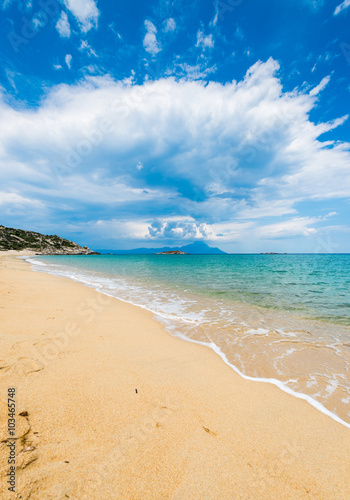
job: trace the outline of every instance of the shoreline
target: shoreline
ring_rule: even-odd
[[[18,413],[28,411],[28,417],[16,417],[25,432],[20,438],[34,450],[18,452],[18,484],[23,498],[110,498],[222,498],[348,498],[350,491],[347,462],[350,451],[349,431],[302,400],[292,397],[271,384],[256,384],[238,375],[211,350],[187,341],[183,342],[167,333],[150,312],[100,293],[79,283],[44,273],[36,273],[22,260],[0,254],[0,277],[4,298],[1,310],[2,401],[6,400],[3,388],[14,384],[18,389]],[[0,449],[1,478],[3,486],[3,445]],[[1,428],[6,415],[1,412]]]
[[[74,276],[63,276],[54,272],[42,270],[40,267],[36,269],[32,267],[33,272],[39,272],[74,281],[105,295],[148,312],[152,314],[153,318],[161,324],[165,331],[173,337],[187,342],[191,342],[211,349],[227,365],[237,374],[246,380],[274,385],[284,392],[292,396],[305,401],[313,407],[330,418],[349,429],[350,429],[350,423],[341,418],[340,416],[332,412],[321,403],[311,396],[302,392],[295,391],[284,382],[276,378],[260,376],[251,376],[246,374],[228,359],[226,354],[222,351],[221,347],[213,342],[211,338],[207,336],[209,342],[205,342],[194,338],[189,338],[182,334],[172,334],[164,323],[156,318],[157,315],[164,320],[175,320],[168,315],[159,311],[154,310],[143,304],[139,304],[130,300],[115,296],[99,289],[96,285],[89,284]],[[35,261],[30,261],[30,255],[27,260],[24,255],[20,257],[33,266]],[[194,321],[179,317],[181,321],[191,323]],[[317,320],[312,318],[301,318],[312,322]],[[324,321],[325,326],[335,326]],[[254,304],[253,309],[262,309]]]

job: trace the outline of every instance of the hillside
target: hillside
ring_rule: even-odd
[[[45,235],[35,232],[5,227],[0,225],[0,251],[13,250],[27,250],[34,251],[41,254],[54,254],[56,255],[63,254],[79,255],[84,254],[88,255],[97,254],[86,247],[82,247],[75,243],[66,239],[61,238],[56,235]]]

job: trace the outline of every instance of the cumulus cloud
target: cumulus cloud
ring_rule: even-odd
[[[152,55],[154,56],[155,55],[161,51],[161,48],[157,40],[157,30],[153,23],[149,20],[145,20],[146,34],[143,41],[143,45],[146,51]]]
[[[230,241],[238,241],[242,238],[248,235],[248,231],[254,231],[254,222],[242,222],[238,221],[213,223],[199,222],[192,217],[188,216],[171,216],[173,217],[159,218],[155,219],[147,227],[148,234],[153,239],[163,239],[180,241],[183,240],[206,240],[223,242]]]
[[[204,35],[203,31],[199,30],[198,29],[197,36],[196,47],[201,47],[204,49],[209,48],[213,48],[214,46],[214,42],[212,34],[211,34],[207,36]]]
[[[87,32],[93,28],[97,28],[98,25],[99,11],[95,2],[95,0],[64,0],[65,5],[76,19],[80,27],[83,32]]]
[[[65,57],[65,61],[69,69],[71,68],[72,55],[71,54],[67,54]]]
[[[58,32],[62,38],[69,38],[71,34],[70,24],[69,23],[67,15],[63,10],[56,24],[56,28]]]
[[[211,223],[200,223],[190,216],[173,216],[162,218],[157,218],[151,221],[143,218],[111,220],[111,221],[100,220],[95,223],[93,229],[100,237],[104,238],[108,235],[113,235],[112,238],[119,242],[123,240],[135,240],[153,241],[166,241],[172,244],[177,244],[183,241],[205,240],[222,244],[252,240],[259,241],[278,240],[299,237],[315,238],[320,232],[317,226],[325,218],[317,217],[297,217],[272,224],[258,226],[254,221],[241,222],[243,221]],[[344,230],[341,226],[328,226],[324,229],[333,231]]]
[[[207,238],[208,234],[206,230],[206,224],[197,223],[193,218],[188,219],[184,217],[180,218],[174,217],[176,218],[161,219],[157,219],[152,222],[148,228],[149,235],[154,238],[177,239],[200,239]]]
[[[341,4],[337,6],[334,12],[334,15],[338,15],[341,12],[346,9],[350,6],[350,0],[344,0]]]
[[[175,18],[169,18],[165,21],[164,22],[164,31],[166,32],[170,32],[175,31],[176,27],[176,23],[174,19]]]
[[[310,119],[310,112],[317,104],[323,83],[315,93],[303,88],[284,93],[278,74],[279,66],[274,59],[252,65],[242,80],[224,84],[168,77],[138,85],[133,80],[116,82],[110,77],[87,77],[76,85],[59,85],[51,89],[38,108],[30,110],[13,109],[4,98],[0,98],[0,171],[3,191],[17,194],[25,199],[39,200],[54,213],[81,212],[107,230],[111,211],[117,215],[113,218],[124,221],[119,233],[123,237],[188,239],[195,238],[223,241],[235,241],[252,238],[273,238],[296,234],[311,238],[322,219],[302,217],[298,214],[298,203],[315,200],[349,199],[350,195],[350,143],[319,139],[327,132],[341,126],[347,116],[328,122],[315,124]],[[135,228],[136,218],[141,213],[144,218]]]

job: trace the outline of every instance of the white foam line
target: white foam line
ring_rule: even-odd
[[[188,338],[181,334],[176,334],[177,337],[189,342],[195,343],[211,348],[215,353],[219,355],[224,362],[229,366],[239,375],[243,378],[250,381],[267,383],[275,385],[280,389],[289,394],[299,399],[302,399],[306,401],[315,408],[339,423],[350,429],[350,424],[346,422],[336,415],[331,412],[320,403],[309,396],[302,393],[298,393],[291,389],[282,382],[276,379],[260,378],[256,378],[248,376],[244,374],[235,366],[231,363],[229,361],[225,354],[214,342],[208,343]]]
[[[39,265],[45,266],[47,265],[38,260],[32,260],[32,257],[30,256],[20,256],[16,258],[18,258],[24,260],[25,260],[30,263],[34,265],[34,264]]]
[[[250,381],[268,383],[277,386],[278,388],[292,396],[306,401],[317,410],[344,426],[350,429],[350,424],[346,422],[323,406],[323,405],[309,396],[302,393],[299,393],[291,389],[282,382],[276,379],[260,378],[256,377],[256,378],[245,375],[234,365],[230,363],[225,353],[224,354],[219,346],[217,346],[210,338],[210,344],[205,342],[196,340],[189,338],[182,334],[172,334],[168,332],[172,335],[185,341],[205,346],[211,348],[214,352],[220,356],[222,360],[240,376],[244,379]],[[176,317],[169,317],[169,315],[159,313],[150,309],[143,305],[137,304],[131,301],[117,297],[99,289],[102,285],[93,284],[92,286],[70,275],[68,277],[73,280],[81,283],[86,286],[94,288],[96,291],[130,304],[139,307],[159,316],[169,319],[177,319]],[[37,270],[33,268],[34,271],[45,272],[58,276],[54,272],[50,271],[47,265],[48,269],[42,270]],[[32,264],[37,263],[37,261],[33,262],[29,258],[23,257],[19,257],[26,260]],[[190,323],[194,323],[194,321],[180,318],[179,319]]]
[[[141,308],[148,311],[155,315],[166,319],[185,322],[191,324],[200,324],[199,320],[193,320],[179,316],[175,316],[152,309],[144,305],[136,303],[131,300],[124,299],[115,295],[108,293],[104,290],[102,284],[93,283],[71,274],[62,274],[51,269],[50,269],[49,265],[42,263],[39,261],[33,261],[28,258],[23,257],[25,260],[33,265],[38,264],[47,267],[45,270],[41,269],[35,269],[35,267],[32,267],[33,271],[38,272],[45,272],[52,275],[60,277],[65,277],[71,279],[80,283],[90,288],[93,288],[97,291],[113,298],[115,298],[121,301]]]

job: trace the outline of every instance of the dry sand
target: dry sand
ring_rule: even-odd
[[[0,256],[0,477],[0,499],[15,498],[38,500],[61,499],[305,499],[350,499],[349,457],[350,453],[350,430],[301,401],[268,384],[251,382],[241,378],[210,349],[173,338],[146,311],[103,295],[70,280],[33,272],[28,264],[7,254]],[[7,437],[7,388],[16,387],[17,398],[16,419],[17,491],[15,495],[7,491],[6,481],[8,449],[4,441]],[[28,412],[28,416],[18,416],[22,412]]]

